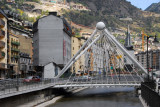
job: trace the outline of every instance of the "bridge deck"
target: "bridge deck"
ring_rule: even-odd
[[[128,80],[130,81],[123,81],[125,80],[121,78],[120,80],[112,81],[112,79],[108,78],[107,80],[106,78],[100,79],[90,80],[74,81],[74,79],[73,78],[67,79],[61,78],[57,78],[59,79],[49,79],[43,80],[39,82],[27,83],[22,82],[19,81],[17,85],[17,81],[13,82],[15,81],[10,82],[12,81],[7,82],[5,81],[4,83],[0,83],[1,86],[4,86],[2,87],[0,87],[0,99],[13,96],[22,94],[27,93],[44,89],[49,88],[59,88],[76,87],[99,87],[97,86],[114,87],[118,86],[127,87],[133,87],[140,86],[141,84],[141,80],[140,82],[138,78],[136,81],[134,81],[131,79]]]
[[[54,88],[59,88],[72,87],[97,87],[99,86],[112,87],[120,86],[125,87],[134,87],[142,85],[140,84],[71,84],[69,85],[55,85]]]

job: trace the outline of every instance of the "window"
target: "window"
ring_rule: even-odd
[[[73,49],[74,51],[74,46]]]
[[[137,56],[137,60],[139,61],[139,56]]]

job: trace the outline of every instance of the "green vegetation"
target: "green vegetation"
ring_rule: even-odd
[[[72,26],[72,30],[74,33],[74,35],[72,36],[79,37],[80,37],[80,29],[78,29]]]
[[[49,13],[48,9],[47,11],[43,11],[42,10],[41,15],[37,16],[36,19],[37,20],[44,16],[44,15],[48,15]]]
[[[80,11],[74,11],[70,10],[72,11],[64,11],[64,12],[63,16],[67,18],[72,20],[73,21],[78,24],[81,24],[87,26],[91,26],[92,25],[94,21],[98,21],[100,19],[97,15],[97,17],[92,17],[94,16],[92,12],[84,11],[78,12]]]
[[[2,0],[0,3],[0,5],[2,9],[11,11],[20,15],[20,19],[24,21],[35,22],[36,20],[36,18],[34,17],[30,17],[23,11],[24,7],[26,11],[27,9],[28,11],[33,9],[34,7],[34,5],[26,4],[24,4],[24,1],[30,1],[39,3],[41,1],[37,0],[15,0],[15,3],[17,4],[8,4],[7,5],[6,0]],[[48,14],[48,11],[42,11],[42,16]]]
[[[99,21],[104,21],[107,27],[118,28],[127,28],[128,23],[130,26],[130,30],[135,32],[140,34],[143,29],[145,33],[151,36],[153,36],[156,34],[160,39],[160,17],[155,17],[154,15],[150,16],[149,14],[151,13],[146,13],[149,15],[143,16],[143,14],[144,12],[137,8],[132,5],[130,4],[132,3],[125,1],[127,0],[116,0],[116,3],[115,0],[66,0],[69,2],[80,3],[88,7],[91,11],[73,11],[75,10],[69,11],[63,11],[65,17],[72,20],[73,22],[87,26],[95,26],[95,24]],[[119,19],[121,18],[125,18],[128,17],[132,18],[132,21],[123,21]],[[160,5],[160,3],[159,3],[155,5]],[[154,5],[153,5],[153,6],[157,7]],[[120,41],[123,42],[123,41],[124,40]]]
[[[122,44],[125,44],[125,40],[121,39],[119,42]]]

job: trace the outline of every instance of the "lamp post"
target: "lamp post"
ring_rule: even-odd
[[[148,82],[149,80],[149,64],[148,51],[148,41],[150,37],[154,37],[152,36],[145,35],[147,36],[147,65],[148,77]],[[153,43],[155,43],[155,44],[160,42],[157,40],[157,36],[155,34],[155,37]],[[153,79],[153,70],[152,72],[152,81]]]
[[[157,35],[155,35],[155,37],[153,41],[153,42],[155,45],[155,50],[157,50],[156,46],[159,42],[157,38]],[[156,53],[155,64],[155,69],[157,69],[157,65],[156,62],[157,58],[157,54]],[[152,71],[152,81],[153,79],[153,69]],[[159,58],[158,57],[158,59],[159,59]]]
[[[148,41],[150,37],[151,36],[147,36],[147,66],[148,78],[147,78],[149,82],[149,64],[148,51]]]

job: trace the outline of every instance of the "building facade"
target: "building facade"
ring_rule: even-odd
[[[149,69],[158,70],[160,70],[160,50],[152,50],[148,52],[148,60],[149,64],[148,65],[149,65]],[[140,52],[137,54],[136,55],[137,60],[141,63],[143,67],[147,69],[147,53],[146,51],[144,52]]]
[[[76,38],[78,37],[72,37],[71,42],[71,51],[72,49],[71,53],[72,51],[71,56],[73,57],[78,51],[84,43],[86,40],[85,38],[80,38],[82,37]],[[83,71],[85,66],[85,62],[84,55],[82,55],[73,65],[71,71],[72,72],[78,74],[82,73],[80,72]]]
[[[8,47],[9,45],[8,52],[8,64],[10,64],[10,72],[12,76],[17,75],[19,75],[20,74],[19,69],[19,64],[18,66],[20,56],[19,55],[20,51],[19,46],[20,46],[19,37],[18,39],[17,35],[13,34],[14,33],[9,32],[9,36]]]
[[[64,18],[60,17],[57,16],[57,13],[52,12],[47,16],[41,18],[34,23],[33,28],[34,33],[33,42],[33,62],[34,66],[41,67],[42,67],[48,63],[50,62],[54,62],[55,63],[62,68],[68,62],[71,57],[71,41],[72,31],[70,26]]]
[[[20,56],[19,65],[19,69],[21,73],[21,77],[27,77],[29,75],[33,75],[36,73],[34,72],[33,74],[33,68],[32,61],[30,55],[31,54],[23,53],[21,51]]]
[[[20,47],[19,45],[20,52],[28,54],[31,59],[32,62],[33,51],[33,47],[32,45],[33,43],[32,38],[31,38],[28,36],[21,35],[17,35],[17,38],[18,36],[20,43]]]
[[[23,73],[21,69],[20,71],[20,52],[27,54],[29,54],[29,56],[32,60],[33,51],[32,42],[33,44],[31,36],[32,37],[33,37],[32,32],[32,24],[30,22],[22,21],[19,14],[12,12],[8,10],[4,10],[4,11],[8,18],[8,32],[7,39],[8,47],[8,61],[7,59],[8,65],[8,77],[11,78],[15,78],[17,76],[21,77],[21,73],[23,75],[24,71]],[[27,62],[26,64],[28,64]]]
[[[97,73],[99,74],[103,74],[101,73],[105,70],[103,70],[104,66],[104,62],[106,63],[108,63],[104,61],[104,50],[103,48],[98,46],[94,44],[93,44],[91,48],[89,49],[88,50],[85,54],[85,67],[88,68],[84,70],[91,75],[97,75]]]
[[[2,10],[0,10],[0,79],[4,79],[6,74],[7,74],[7,22],[8,18]]]

